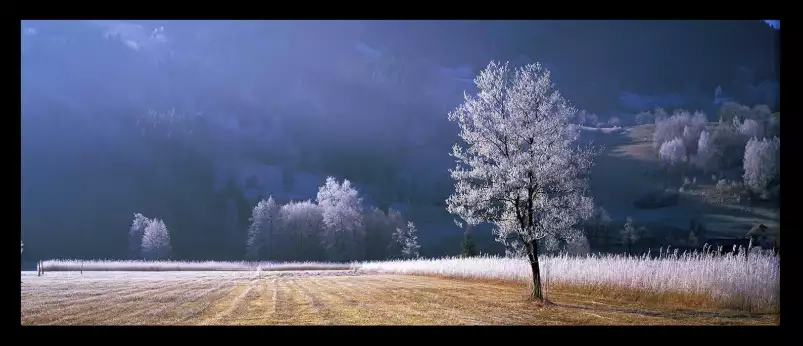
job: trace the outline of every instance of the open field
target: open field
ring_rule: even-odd
[[[710,252],[688,254],[664,253],[657,256],[541,256],[541,267],[546,297],[555,304],[542,308],[529,300],[527,284],[531,279],[530,265],[525,259],[490,257],[423,259],[353,263],[198,262],[75,261],[44,261],[44,277],[28,272],[23,273],[21,319],[23,324],[635,324],[778,324],[780,305],[780,257],[755,252],[747,258],[730,254],[720,256]],[[208,271],[187,271],[194,266]]]
[[[442,325],[773,325],[779,324],[779,315],[750,313],[718,309],[694,309],[646,303],[639,303],[555,285],[548,295],[553,305],[541,306],[527,299],[528,288],[520,284],[464,280],[427,276],[381,274],[362,271],[328,271],[223,272],[83,272],[52,272],[40,277],[34,272],[22,272],[21,323],[27,325]]]

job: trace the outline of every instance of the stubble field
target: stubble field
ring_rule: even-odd
[[[665,304],[635,303],[626,299],[607,298],[595,292],[556,286],[550,287],[549,298],[553,304],[543,307],[528,299],[526,284],[459,279],[430,276],[385,274],[353,270],[330,270],[326,271],[278,271],[136,272],[132,271],[52,272],[40,277],[34,272],[23,272],[21,288],[21,324],[26,325],[635,325],[779,325],[779,314],[758,313],[721,309],[686,308]]]

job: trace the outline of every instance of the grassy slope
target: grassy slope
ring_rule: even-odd
[[[33,273],[24,273],[21,296],[21,323],[25,325],[53,324],[58,325],[82,324],[143,325],[262,325],[271,324],[294,325],[425,325],[440,324],[469,325],[493,324],[498,325],[632,325],[778,325],[778,314],[751,314],[724,310],[702,309],[687,309],[677,305],[668,306],[649,302],[633,303],[611,295],[572,290],[568,288],[550,290],[549,297],[554,304],[543,308],[528,300],[526,287],[496,282],[481,282],[431,277],[387,275],[359,275],[331,272],[311,273],[273,272],[257,276],[252,272],[233,272],[127,273],[95,272],[91,273],[60,272],[38,277]]]
[[[655,125],[642,125],[625,129],[620,133],[603,133],[583,132],[583,138],[605,146],[605,150],[598,158],[592,172],[591,183],[592,192],[598,205],[606,208],[614,219],[623,220],[628,216],[633,217],[636,223],[662,224],[686,229],[692,217],[700,219],[711,232],[726,235],[740,235],[746,232],[756,223],[763,223],[770,227],[777,227],[780,217],[778,211],[759,208],[754,208],[750,213],[735,206],[718,206],[707,203],[695,196],[684,195],[678,206],[649,210],[640,210],[633,207],[633,201],[647,192],[659,187],[680,187],[683,178],[679,174],[672,177],[654,173],[659,170],[660,166],[652,146],[652,136]],[[699,174],[697,178],[699,188],[712,188],[715,183],[710,177]]]

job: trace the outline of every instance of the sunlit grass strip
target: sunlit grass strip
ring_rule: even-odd
[[[235,261],[230,262],[222,261],[146,261],[124,260],[47,260],[42,262],[42,266],[45,272],[50,271],[251,271],[259,269],[263,271],[302,270],[342,270],[351,269],[352,265],[341,263],[299,262],[284,262],[286,263]]]

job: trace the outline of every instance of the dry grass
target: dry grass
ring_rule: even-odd
[[[667,307],[660,302],[633,303],[613,295],[568,287],[552,286],[548,296],[554,304],[543,308],[528,299],[526,285],[497,282],[485,282],[434,277],[355,273],[351,271],[281,272],[217,272],[89,272],[82,275],[75,272],[54,272],[38,278],[35,273],[24,272],[21,297],[21,324],[26,325],[54,324],[59,325],[380,325],[710,325],[778,325],[778,314],[752,314],[725,310],[703,309],[679,309],[678,305]]]
[[[733,308],[755,312],[778,311],[780,307],[780,258],[770,254],[753,254],[747,259],[732,254],[720,255],[711,252],[678,254],[674,252],[655,258],[646,256],[594,255],[578,257],[562,256],[542,256],[539,260],[543,279],[553,285],[560,285],[593,294],[604,296],[611,295],[635,302],[661,302],[683,306],[705,308],[710,307]],[[360,268],[392,274],[408,274],[487,280],[501,280],[524,283],[532,282],[532,274],[529,261],[520,258],[474,257],[470,258],[417,259],[361,263]]]

